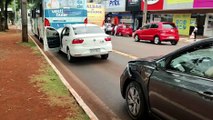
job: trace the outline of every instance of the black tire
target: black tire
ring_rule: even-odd
[[[58,54],[62,54],[63,52],[60,50],[58,50]]]
[[[148,116],[147,111],[148,113],[145,100],[143,93],[143,92],[140,86],[137,82],[133,81],[129,84],[128,84],[125,95],[125,97],[127,105],[128,112],[132,119],[135,120],[143,120],[147,119],[147,114]],[[134,108],[135,110],[135,111],[133,110]]]
[[[139,36],[138,35],[135,35],[134,39],[135,37],[135,42],[139,42],[140,40]]]
[[[120,36],[123,36],[121,32],[117,34]]]
[[[157,36],[155,36],[154,39],[153,43],[154,41],[154,44],[161,44],[160,38]]]
[[[101,55],[101,59],[105,60],[108,59],[109,55],[110,54],[104,54],[106,55]]]
[[[171,41],[172,46],[173,45],[175,45],[179,42],[175,41]]]
[[[67,53],[67,60],[70,62],[74,62],[75,60],[75,58],[70,54],[70,50],[68,48]]]

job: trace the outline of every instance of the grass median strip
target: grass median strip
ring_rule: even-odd
[[[45,94],[44,98],[40,98],[42,99],[46,99],[47,100],[50,107],[52,106],[61,107],[67,110],[67,116],[66,120],[89,120],[89,118],[83,110],[78,104],[75,100],[73,96],[71,95],[69,91],[63,84],[55,72],[48,63],[44,60],[41,61],[40,66],[39,74],[31,76],[31,83],[33,83],[35,88],[36,87],[37,87],[39,92],[41,92]],[[31,48],[32,50],[33,48],[33,53],[40,56],[41,54],[35,45],[32,41],[29,41],[29,43],[20,43],[20,44]]]

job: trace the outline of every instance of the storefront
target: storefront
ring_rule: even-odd
[[[163,5],[163,9],[161,10],[153,10],[155,11],[150,10],[152,16],[150,21],[159,22],[157,21],[168,22],[174,22],[177,26],[181,35],[190,35],[192,32],[194,28],[194,26],[197,26],[198,30],[198,35],[202,35],[206,36],[206,31],[210,31],[209,29],[207,30],[205,26],[207,26],[207,22],[206,18],[207,18],[206,12],[208,11],[212,11],[213,6],[213,4],[212,5],[212,7],[208,6],[208,8],[204,8],[203,3],[209,0],[164,0]]]
[[[105,22],[111,23],[115,25],[119,24],[121,19],[122,19],[123,15],[122,13],[126,13],[126,8],[125,10],[126,2],[123,0],[105,0],[103,1],[102,2],[103,6],[104,5],[106,11]],[[129,16],[125,14],[124,14],[124,16]]]
[[[141,28],[142,23],[142,19],[141,4],[141,0],[126,0],[126,11],[131,12],[129,13],[133,16],[129,19],[132,19],[131,22],[132,20],[132,24],[133,30],[137,30],[140,26]]]
[[[208,13],[206,16],[205,24],[204,35],[205,36],[209,37],[213,37],[213,13]]]
[[[196,9],[203,9],[207,12],[212,12],[212,13],[206,13],[205,15],[204,30],[203,29],[204,33],[203,35],[209,37],[213,37],[213,13],[212,8],[213,10],[213,0],[194,0],[193,8]],[[199,23],[199,22],[200,21],[196,22]]]

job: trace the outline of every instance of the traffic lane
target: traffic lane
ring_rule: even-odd
[[[132,55],[138,57],[142,57],[155,56],[164,55],[171,52],[172,51],[177,50],[177,49],[189,44],[191,44],[186,42],[181,41],[176,45],[171,45],[170,42],[164,42],[160,45],[156,45],[148,41],[145,41],[135,42],[133,38],[131,37],[124,37],[110,36],[112,37],[112,41],[113,49],[118,51]]]
[[[128,61],[133,60],[131,59],[115,53],[110,53],[109,59],[107,60],[101,60],[100,57],[90,57],[78,58],[76,63],[69,63],[66,58],[65,54],[60,55],[54,52],[54,56],[60,60],[61,62],[65,64],[67,68],[75,74],[92,92],[115,114],[121,119],[124,120],[130,120],[130,118],[127,112],[125,100],[122,97],[120,91],[120,76],[125,68],[126,65]],[[98,118],[102,117],[96,114]],[[93,112],[96,113],[96,111]]]
[[[80,79],[66,66],[70,66],[71,64],[66,60],[66,56],[65,54],[61,54],[49,51],[44,53],[46,54],[46,55],[49,59],[56,67],[61,73],[63,76],[72,87],[79,95],[87,105],[96,115],[100,120],[106,120],[111,119],[115,120],[120,119],[103,101],[96,95],[91,91],[89,87],[86,87],[89,85],[84,84],[81,79]],[[117,106],[120,108],[120,115],[121,113],[124,117],[126,115],[127,120],[128,118],[125,109],[123,109],[121,108],[125,106],[124,105],[122,106],[121,104],[121,107]],[[43,45],[38,41],[36,37],[32,36],[31,36],[42,50],[43,50]],[[95,60],[93,63],[95,64],[96,62]],[[91,60],[89,61],[93,62]],[[78,60],[80,60],[79,58]],[[88,58],[87,60],[89,60]]]

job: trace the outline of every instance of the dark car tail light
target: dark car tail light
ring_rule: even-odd
[[[82,39],[74,39],[73,41],[72,39],[72,44],[81,44],[85,41]]]
[[[44,26],[50,26],[50,23],[48,19],[46,17],[44,21]]]
[[[111,41],[111,39],[112,38],[109,37],[105,38],[105,41]]]

